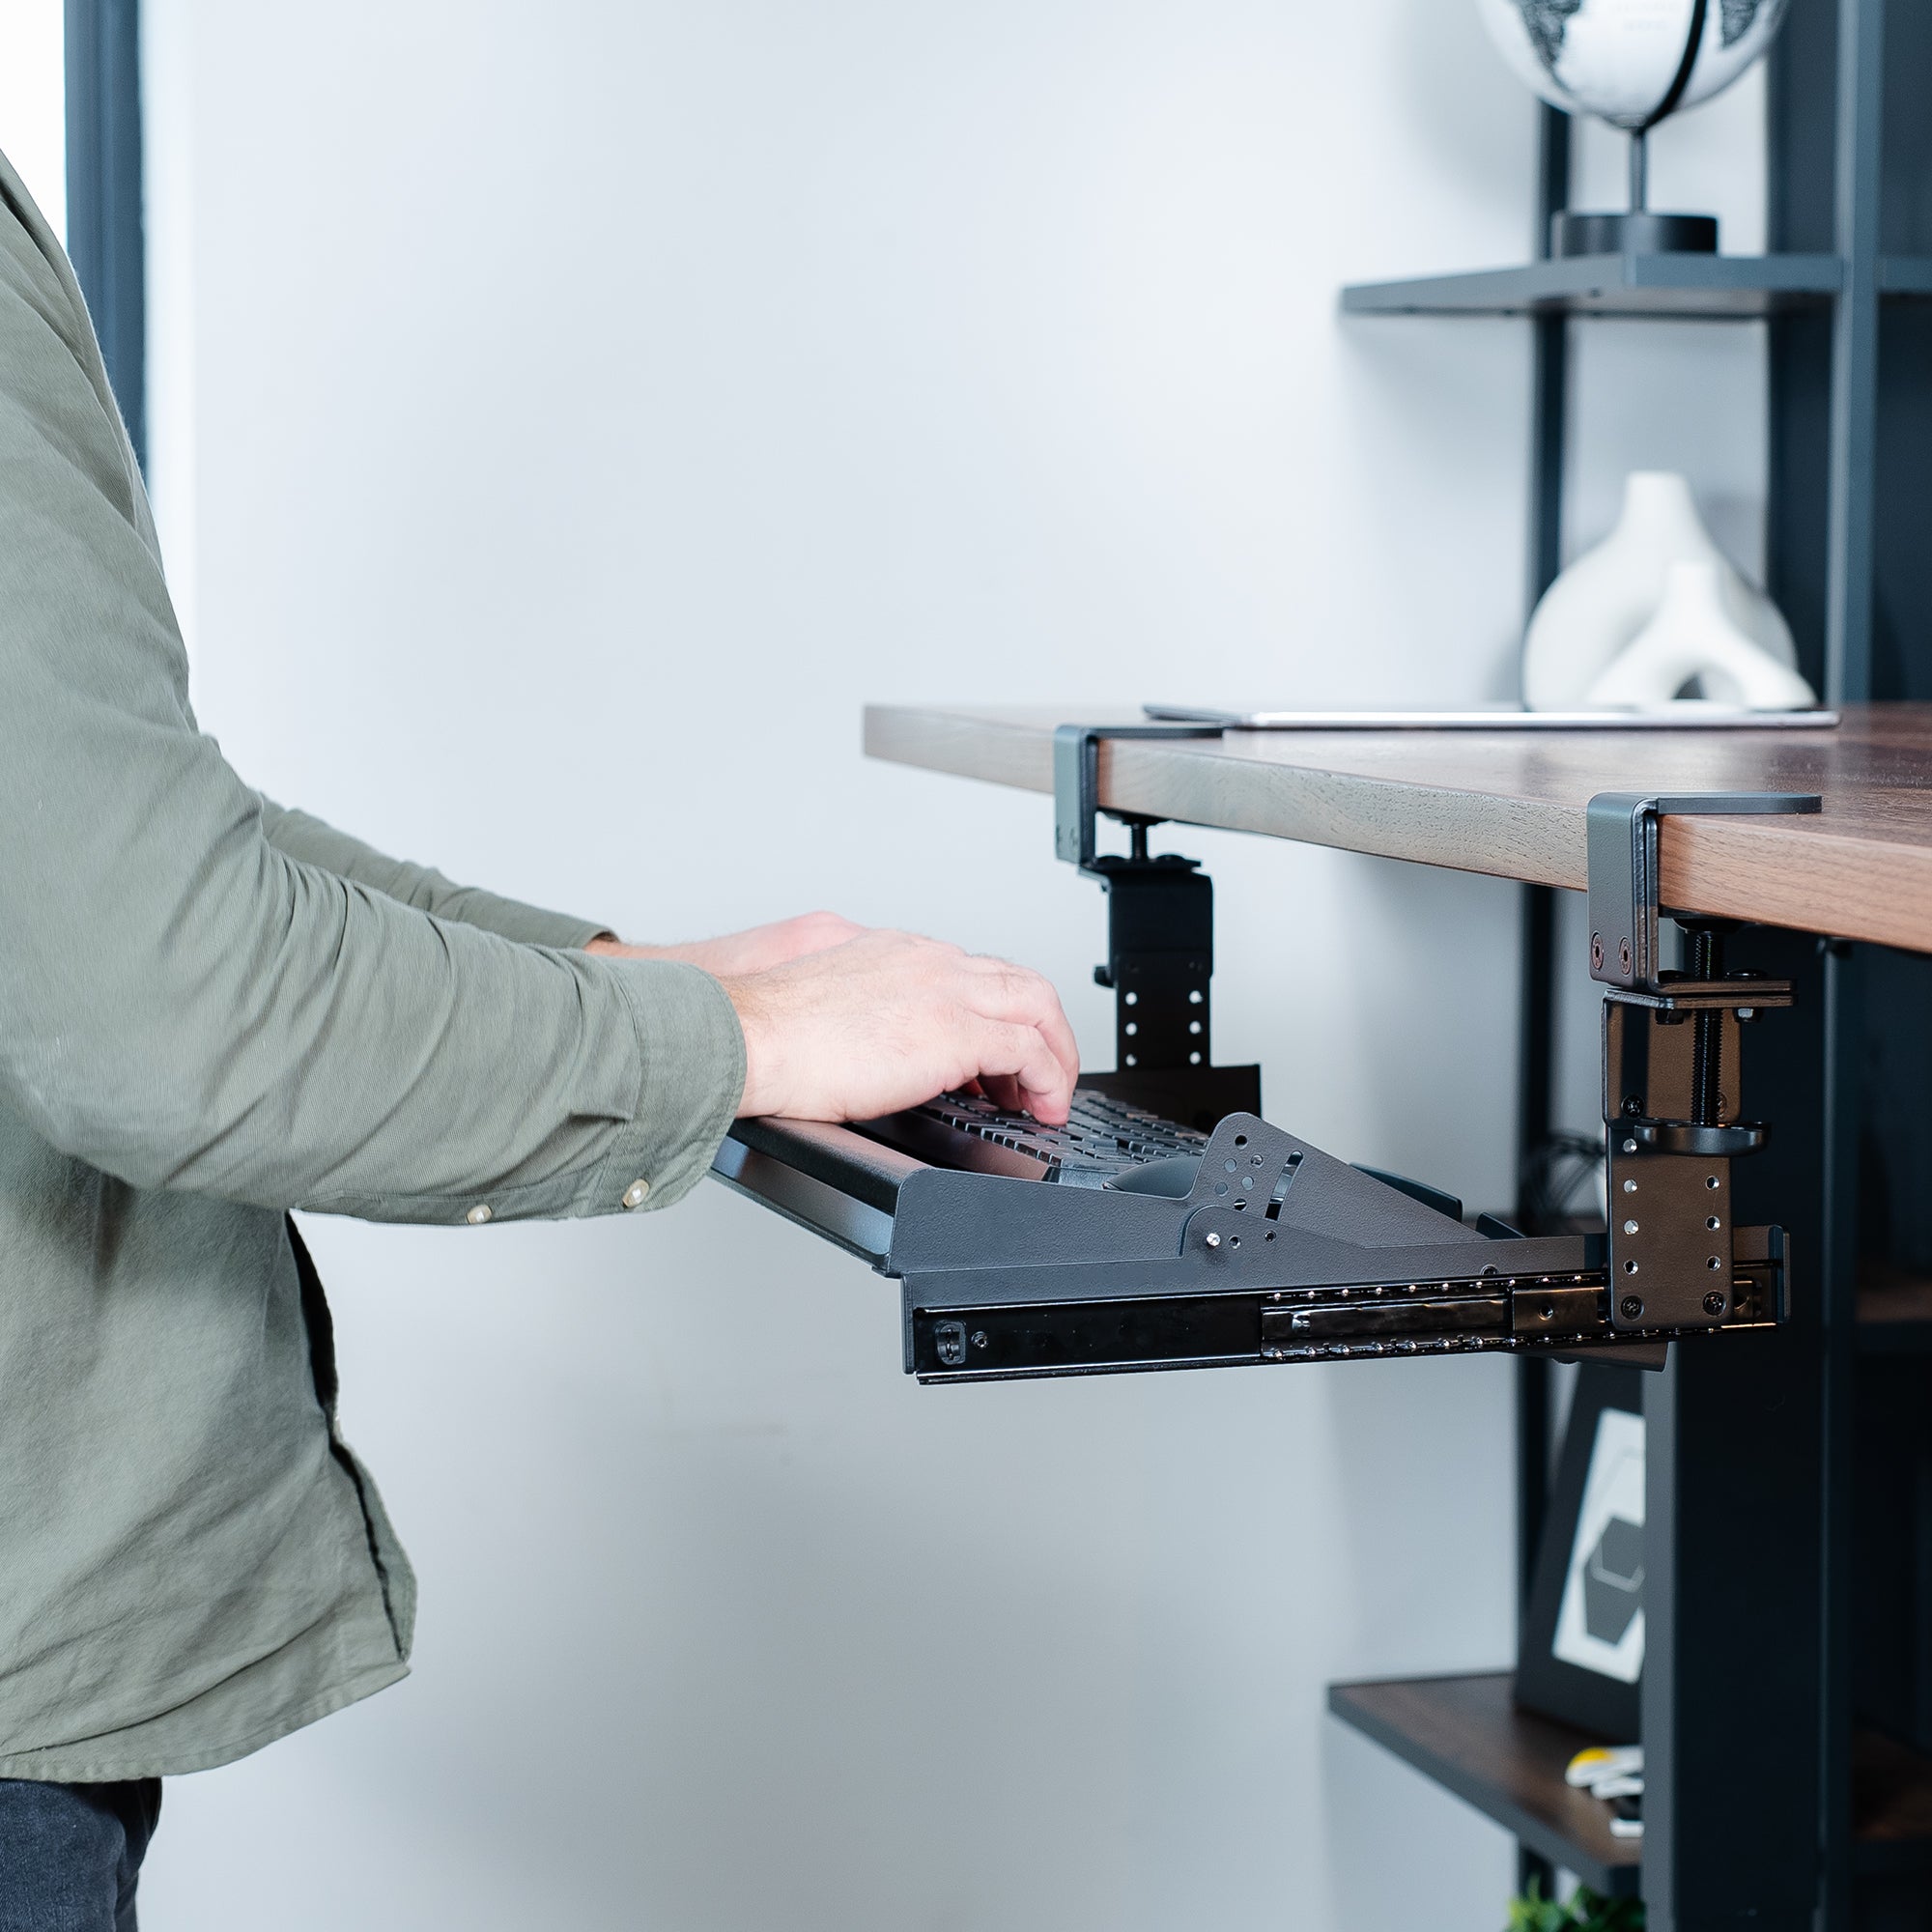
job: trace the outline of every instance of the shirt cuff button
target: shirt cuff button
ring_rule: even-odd
[[[626,1189],[621,1198],[622,1206],[627,1209],[636,1209],[647,1199],[650,1189],[647,1179],[639,1179]]]
[[[476,1226],[484,1224],[491,1220],[493,1211],[488,1204],[477,1204],[469,1209],[466,1215],[468,1225]]]

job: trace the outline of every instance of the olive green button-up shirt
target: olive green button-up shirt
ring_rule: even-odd
[[[73,275],[46,224],[0,157],[0,1776],[90,1781],[185,1772],[230,1760],[403,1676],[408,1665],[415,1585],[373,1485],[336,1435],[326,1308],[292,1236],[291,1208],[457,1226],[668,1206],[702,1177],[743,1092],[743,1040],[724,988],[695,967],[597,958],[579,950],[602,928],[455,887],[263,800],[197,728],[150,512]]]

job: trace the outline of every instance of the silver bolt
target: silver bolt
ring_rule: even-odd
[[[1623,1192],[1634,1193],[1637,1190],[1637,1183],[1633,1179],[1626,1179],[1622,1183]]]
[[[1211,1249],[1221,1246],[1221,1236],[1215,1232],[1210,1232],[1205,1237],[1207,1246]]]
[[[1622,1151],[1627,1154],[1634,1154],[1637,1151],[1637,1143],[1633,1139],[1626,1139],[1622,1144]]]
[[[1623,1232],[1628,1236],[1635,1236],[1639,1231],[1639,1224],[1634,1219],[1627,1219],[1623,1224]]]

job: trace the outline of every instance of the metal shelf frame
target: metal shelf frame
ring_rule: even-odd
[[[113,391],[141,467],[147,462],[144,139],[141,108],[139,0],[64,0],[68,219],[67,248],[87,301]]]

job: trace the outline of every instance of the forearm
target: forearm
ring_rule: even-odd
[[[743,1050],[728,1000],[709,977],[683,964],[597,960],[576,952],[527,947],[435,918],[250,840],[245,821],[216,840],[162,918],[143,917],[143,894],[113,874],[70,881],[72,914],[8,923],[0,959],[10,1009],[0,1070],[21,1109],[50,1142],[125,1179],[279,1207],[301,1206],[384,1219],[457,1221],[481,1205],[496,1218],[613,1212],[640,1179],[656,1206],[677,1198],[698,1178],[738,1104]],[[45,903],[14,867],[6,903]],[[159,862],[128,828],[128,844],[152,880]],[[119,907],[105,923],[85,909]]]
[[[264,835],[278,851],[423,911],[522,943],[565,948],[582,948],[610,930],[603,923],[540,909],[471,887],[458,886],[435,868],[394,859],[304,811],[287,809],[261,797]]]

